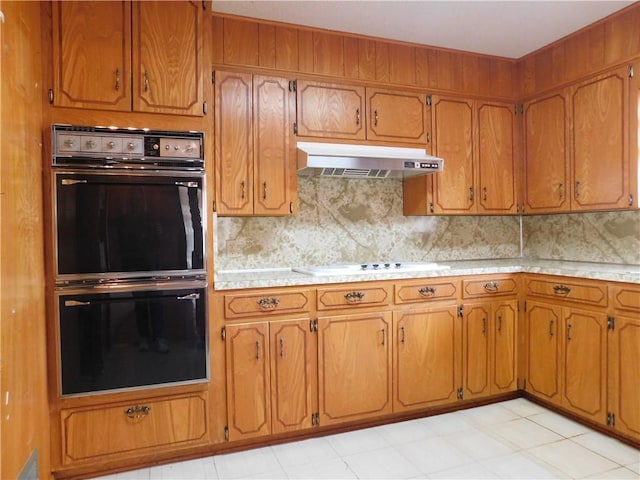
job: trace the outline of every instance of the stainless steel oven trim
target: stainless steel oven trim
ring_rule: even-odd
[[[139,284],[130,288],[122,288],[123,292],[143,291],[188,290],[202,288],[205,292],[205,342],[206,374],[204,379],[123,388],[62,395],[62,363],[59,301],[60,296],[78,294],[113,293],[113,289],[108,287],[88,290],[81,288],[75,288],[63,289],[54,291],[54,310],[55,320],[54,331],[56,356],[55,361],[56,365],[55,369],[57,377],[56,381],[57,389],[56,393],[59,398],[74,398],[89,397],[116,393],[131,392],[153,389],[169,388],[188,385],[207,384],[211,381],[210,331],[209,316],[209,291],[207,282],[198,280],[189,281]]]
[[[207,253],[208,214],[207,207],[207,178],[205,172],[201,171],[196,172],[179,170],[163,170],[159,171],[143,170],[119,171],[108,169],[54,169],[50,178],[51,184],[50,193],[51,191],[52,227],[51,236],[53,245],[52,252],[54,264],[53,268],[56,287],[79,283],[79,284],[113,282],[125,279],[136,279],[142,281],[146,280],[151,282],[163,279],[172,280],[178,277],[188,277],[193,278],[206,275],[208,258]],[[202,185],[201,189],[203,249],[203,268],[192,270],[170,270],[146,271],[143,276],[140,272],[125,272],[78,274],[59,274],[58,269],[58,227],[57,204],[57,176],[67,174],[120,176],[161,177],[170,177],[177,176],[201,179]]]

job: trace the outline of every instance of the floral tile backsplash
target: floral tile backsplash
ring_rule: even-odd
[[[402,215],[402,181],[397,179],[374,180],[300,177],[298,181],[299,210],[297,215],[290,217],[217,217],[214,222],[216,248],[215,261],[216,270],[289,267],[382,261],[424,262],[433,261],[514,258],[519,257],[640,264],[640,212],[621,212],[585,214],[566,214],[525,217],[513,216],[452,216],[406,217]]]

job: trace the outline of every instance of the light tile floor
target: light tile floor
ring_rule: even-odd
[[[284,444],[153,467],[103,477],[99,480],[123,480],[242,479],[253,478],[286,479],[433,479],[437,478],[510,479],[594,478],[605,479],[640,479],[640,451],[561,416],[524,399],[509,401],[431,417]]]

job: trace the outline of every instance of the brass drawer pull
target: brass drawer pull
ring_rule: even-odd
[[[135,419],[139,419],[145,417],[150,413],[151,407],[147,406],[141,406],[137,405],[129,408],[124,412],[128,418]]]
[[[427,286],[422,288],[418,289],[419,294],[425,297],[430,297],[434,296],[436,292],[436,287]]]
[[[261,299],[257,302],[261,310],[271,310],[276,308],[279,304],[279,299],[274,297],[266,297]]]
[[[563,285],[555,285],[553,288],[554,292],[557,294],[566,295],[570,293],[571,289],[570,287]]]
[[[364,293],[362,292],[353,291],[348,293],[344,295],[344,297],[348,303],[357,303],[361,301],[364,297]]]
[[[499,285],[497,282],[493,281],[485,284],[484,285],[484,289],[490,292],[497,292],[499,289]]]

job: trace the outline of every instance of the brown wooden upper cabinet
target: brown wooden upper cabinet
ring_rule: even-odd
[[[236,216],[241,215],[289,215],[295,213],[295,157],[293,149],[292,130],[293,95],[289,90],[289,81],[283,78],[242,73],[215,71],[215,122],[216,211],[220,215]]]
[[[61,1],[53,3],[53,102],[55,106],[105,110],[149,112],[195,116],[203,115],[204,96],[203,67],[203,16],[201,3],[189,1],[156,1],[134,2],[125,0],[113,2],[90,1],[78,2]]]
[[[405,201],[427,205],[428,211],[419,214],[435,213],[440,214],[512,214],[518,212],[517,169],[517,131],[515,121],[514,105],[496,102],[445,97],[433,95],[431,108],[433,136],[432,146],[433,154],[445,160],[443,172],[431,175],[432,189],[427,191],[428,203],[405,197]]]
[[[347,85],[298,80],[296,84],[297,96],[297,131],[299,136],[357,140],[368,140],[387,143],[414,143],[426,146],[428,136],[426,98],[425,94]]]
[[[632,208],[637,204],[637,182],[636,177],[637,161],[630,162],[630,149],[637,156],[637,123],[638,87],[628,67],[622,67],[584,81],[567,88],[528,101],[523,105],[524,121],[524,213],[531,213],[606,210]]]

